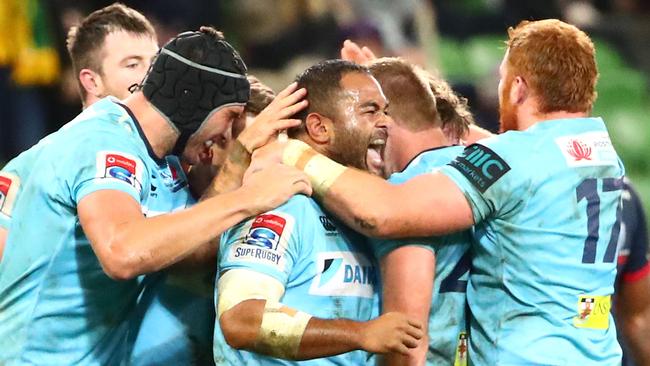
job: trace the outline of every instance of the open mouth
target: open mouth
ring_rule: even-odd
[[[385,129],[378,129],[372,135],[368,146],[366,158],[366,164],[369,172],[374,174],[381,175],[383,172],[384,165],[384,161],[383,156],[386,143],[387,134]]]

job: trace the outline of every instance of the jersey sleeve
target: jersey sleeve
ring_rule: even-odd
[[[275,210],[258,215],[239,224],[226,231],[221,238],[220,258],[218,271],[220,275],[229,269],[247,269],[268,275],[279,281],[285,286],[288,281],[289,275],[296,264],[302,248],[301,238],[305,235],[301,231],[301,226],[297,221],[301,216],[301,212],[292,200]]]
[[[13,207],[19,193],[21,181],[19,176],[9,171],[0,171],[0,227],[8,230],[12,214]]]
[[[495,138],[481,140],[481,144],[473,144],[465,148],[465,150],[447,165],[441,168],[440,172],[448,177],[461,189],[472,208],[475,223],[479,223],[488,217],[513,208],[519,202],[509,199],[513,197],[521,197],[517,192],[528,187],[529,183],[525,175],[521,174],[515,174],[511,167],[514,162],[508,161],[507,155],[508,150],[506,144],[498,142]]]
[[[132,146],[132,139],[125,140],[123,136],[106,133],[100,136],[92,137],[75,152],[74,165],[76,165],[75,173],[68,184],[71,188],[73,200],[78,203],[82,198],[91,193],[101,190],[115,190],[125,192],[131,196],[138,202],[142,202],[143,188],[148,187],[150,174],[142,161],[147,157],[141,156],[137,146]]]
[[[435,242],[437,238],[402,239],[387,239],[369,238],[369,242],[371,246],[374,255],[377,260],[380,260],[392,251],[402,247],[411,246],[420,247],[429,250],[435,254]]]
[[[650,265],[647,258],[648,248],[648,236],[646,220],[646,216],[642,204],[638,195],[632,187],[629,187],[630,197],[631,199],[629,203],[634,215],[636,219],[636,224],[631,231],[625,233],[630,244],[630,251],[628,256],[628,260],[622,271],[622,280],[628,282],[635,281],[650,275]]]

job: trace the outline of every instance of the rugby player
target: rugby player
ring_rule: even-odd
[[[438,237],[384,240],[372,239],[376,257],[380,259],[382,286],[382,312],[399,311],[414,317],[423,323],[428,331],[427,342],[422,342],[406,356],[398,354],[385,355],[385,365],[467,365],[468,331],[466,325],[466,291],[471,259],[470,253],[471,235],[468,230],[454,234]],[[462,152],[463,147],[455,144],[458,136],[466,135],[472,120],[467,108],[451,90],[448,84],[401,59],[381,58],[369,63],[370,71],[379,82],[390,103],[391,122],[388,126],[388,139],[382,155],[384,164],[383,175],[390,183],[399,184],[419,175],[428,173],[445,165]]]
[[[214,328],[215,312],[213,303],[215,263],[219,242],[215,240],[194,251],[182,263],[166,270],[147,276],[147,285],[138,303],[133,325],[138,330],[131,360],[131,365],[171,364],[182,365],[213,365],[212,342]],[[250,155],[244,146],[253,146],[253,140],[265,135],[260,126],[269,128],[276,122],[272,118],[262,119],[256,117],[263,112],[270,117],[280,115],[276,104],[291,105],[289,90],[280,92],[278,102],[266,109],[275,97],[273,91],[254,77],[247,76],[250,86],[250,97],[243,112],[233,124],[233,140],[223,138],[210,146],[209,162],[192,166],[187,178],[194,195],[202,195],[208,186],[212,188],[203,197],[225,193],[239,187],[245,170],[250,162]],[[248,125],[245,135],[239,132]],[[304,94],[298,93],[295,99],[302,98]],[[220,171],[217,179],[212,178]]]
[[[214,355],[216,365],[298,364],[298,360],[327,357],[323,359],[300,362],[300,364],[365,364],[369,353],[407,352],[423,335],[419,324],[398,313],[390,313],[371,320],[377,312],[377,269],[363,237],[333,218],[309,198],[298,195],[278,209],[258,215],[239,224],[224,234],[221,241],[216,297],[218,322],[215,326]],[[331,60],[312,66],[298,77],[298,84],[307,89],[308,109],[300,114],[303,124],[288,131],[289,136],[300,139],[315,149],[345,165],[366,169],[369,145],[383,145],[386,137],[386,100],[378,84],[365,67],[341,60]]]
[[[145,75],[158,49],[155,31],[149,21],[139,12],[122,4],[116,3],[93,12],[83,19],[79,25],[71,28],[66,41],[68,53],[71,59],[74,71],[77,76],[78,88],[84,108],[109,95],[122,99],[130,95],[129,86],[140,83]],[[31,149],[10,161],[0,172],[0,260],[11,220],[13,206],[20,194],[22,181],[26,181],[31,170],[32,158],[35,150]]]
[[[93,104],[72,121],[42,141],[34,155],[31,175],[23,185],[23,198],[16,201],[7,248],[0,269],[0,363],[23,364],[75,364],[80,363],[119,364],[128,363],[133,339],[128,337],[132,313],[143,286],[140,275],[158,271],[179,261],[239,221],[282,204],[294,194],[311,192],[305,176],[294,169],[279,166],[253,174],[241,188],[205,200],[187,209],[174,210],[187,201],[188,190],[173,191],[178,179],[171,174],[174,168],[166,157],[173,155],[190,164],[197,164],[212,141],[231,137],[232,126],[242,113],[249,95],[245,64],[217,30],[203,26],[199,31],[180,33],[160,50],[141,87],[123,102],[107,97]],[[295,125],[291,120],[276,124],[280,130]],[[150,212],[166,213],[148,218]],[[170,198],[170,192],[179,194]]]
[[[620,364],[621,353],[610,311],[616,267],[616,240],[621,225],[617,218],[623,182],[624,167],[612,145],[603,121],[590,115],[596,92],[597,71],[593,44],[586,34],[573,26],[554,19],[523,23],[509,30],[508,46],[501,66],[499,87],[501,134],[467,147],[463,154],[436,172],[419,176],[399,185],[393,185],[360,171],[333,162],[299,140],[271,144],[257,151],[256,168],[280,160],[304,170],[310,176],[316,197],[324,206],[353,228],[368,235],[389,238],[440,235],[475,227],[472,266],[467,295],[472,314],[469,357],[474,364]]]
[[[625,179],[624,184],[620,234],[618,238],[618,266],[615,290],[614,313],[619,334],[619,340],[623,349],[623,366],[650,365],[650,344],[647,340],[647,334],[650,334],[650,265],[647,258],[648,252],[648,235],[646,223],[646,216],[639,196],[629,180]]]

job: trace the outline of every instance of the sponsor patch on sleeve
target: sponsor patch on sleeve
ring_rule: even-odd
[[[138,158],[132,155],[121,152],[103,151],[97,152],[96,165],[97,167],[96,178],[101,179],[109,179],[123,182],[132,186],[140,193],[142,190],[142,181],[144,165]]]
[[[229,261],[241,261],[261,263],[274,266],[283,271],[285,264],[284,255],[288,246],[289,240],[292,234],[295,220],[291,215],[279,212],[269,212],[255,217],[251,222],[246,234],[241,237],[238,242],[231,247],[229,251]]]
[[[6,216],[11,217],[14,204],[17,197],[20,185],[20,180],[18,176],[14,174],[0,171],[0,212]]]
[[[512,168],[497,154],[486,146],[478,144],[473,144],[464,149],[462,154],[449,164],[463,174],[482,194]]]
[[[558,137],[555,141],[565,159],[568,166],[572,167],[591,166],[612,165],[616,166],[618,163],[618,157],[614,149],[609,136],[606,132],[600,131],[596,132],[589,132],[577,135]]]

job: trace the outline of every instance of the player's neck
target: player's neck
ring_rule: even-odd
[[[162,116],[159,112],[152,107],[141,92],[136,92],[123,101],[132,112],[140,125],[145,136],[152,148],[154,153],[159,159],[169,155],[179,135]]]
[[[442,147],[451,146],[452,143],[440,128],[430,128],[419,131],[409,131],[408,137],[399,148],[398,151],[402,152],[399,167],[400,171],[406,168],[407,164],[424,151]]]
[[[587,112],[552,111],[547,113],[540,112],[536,106],[529,106],[523,105],[518,112],[518,130],[523,131],[536,124],[544,121],[562,119],[585,118],[591,115]]]
[[[82,102],[82,109],[84,110],[93,104],[101,99],[101,98],[98,97],[91,94],[87,94],[85,98]]]

